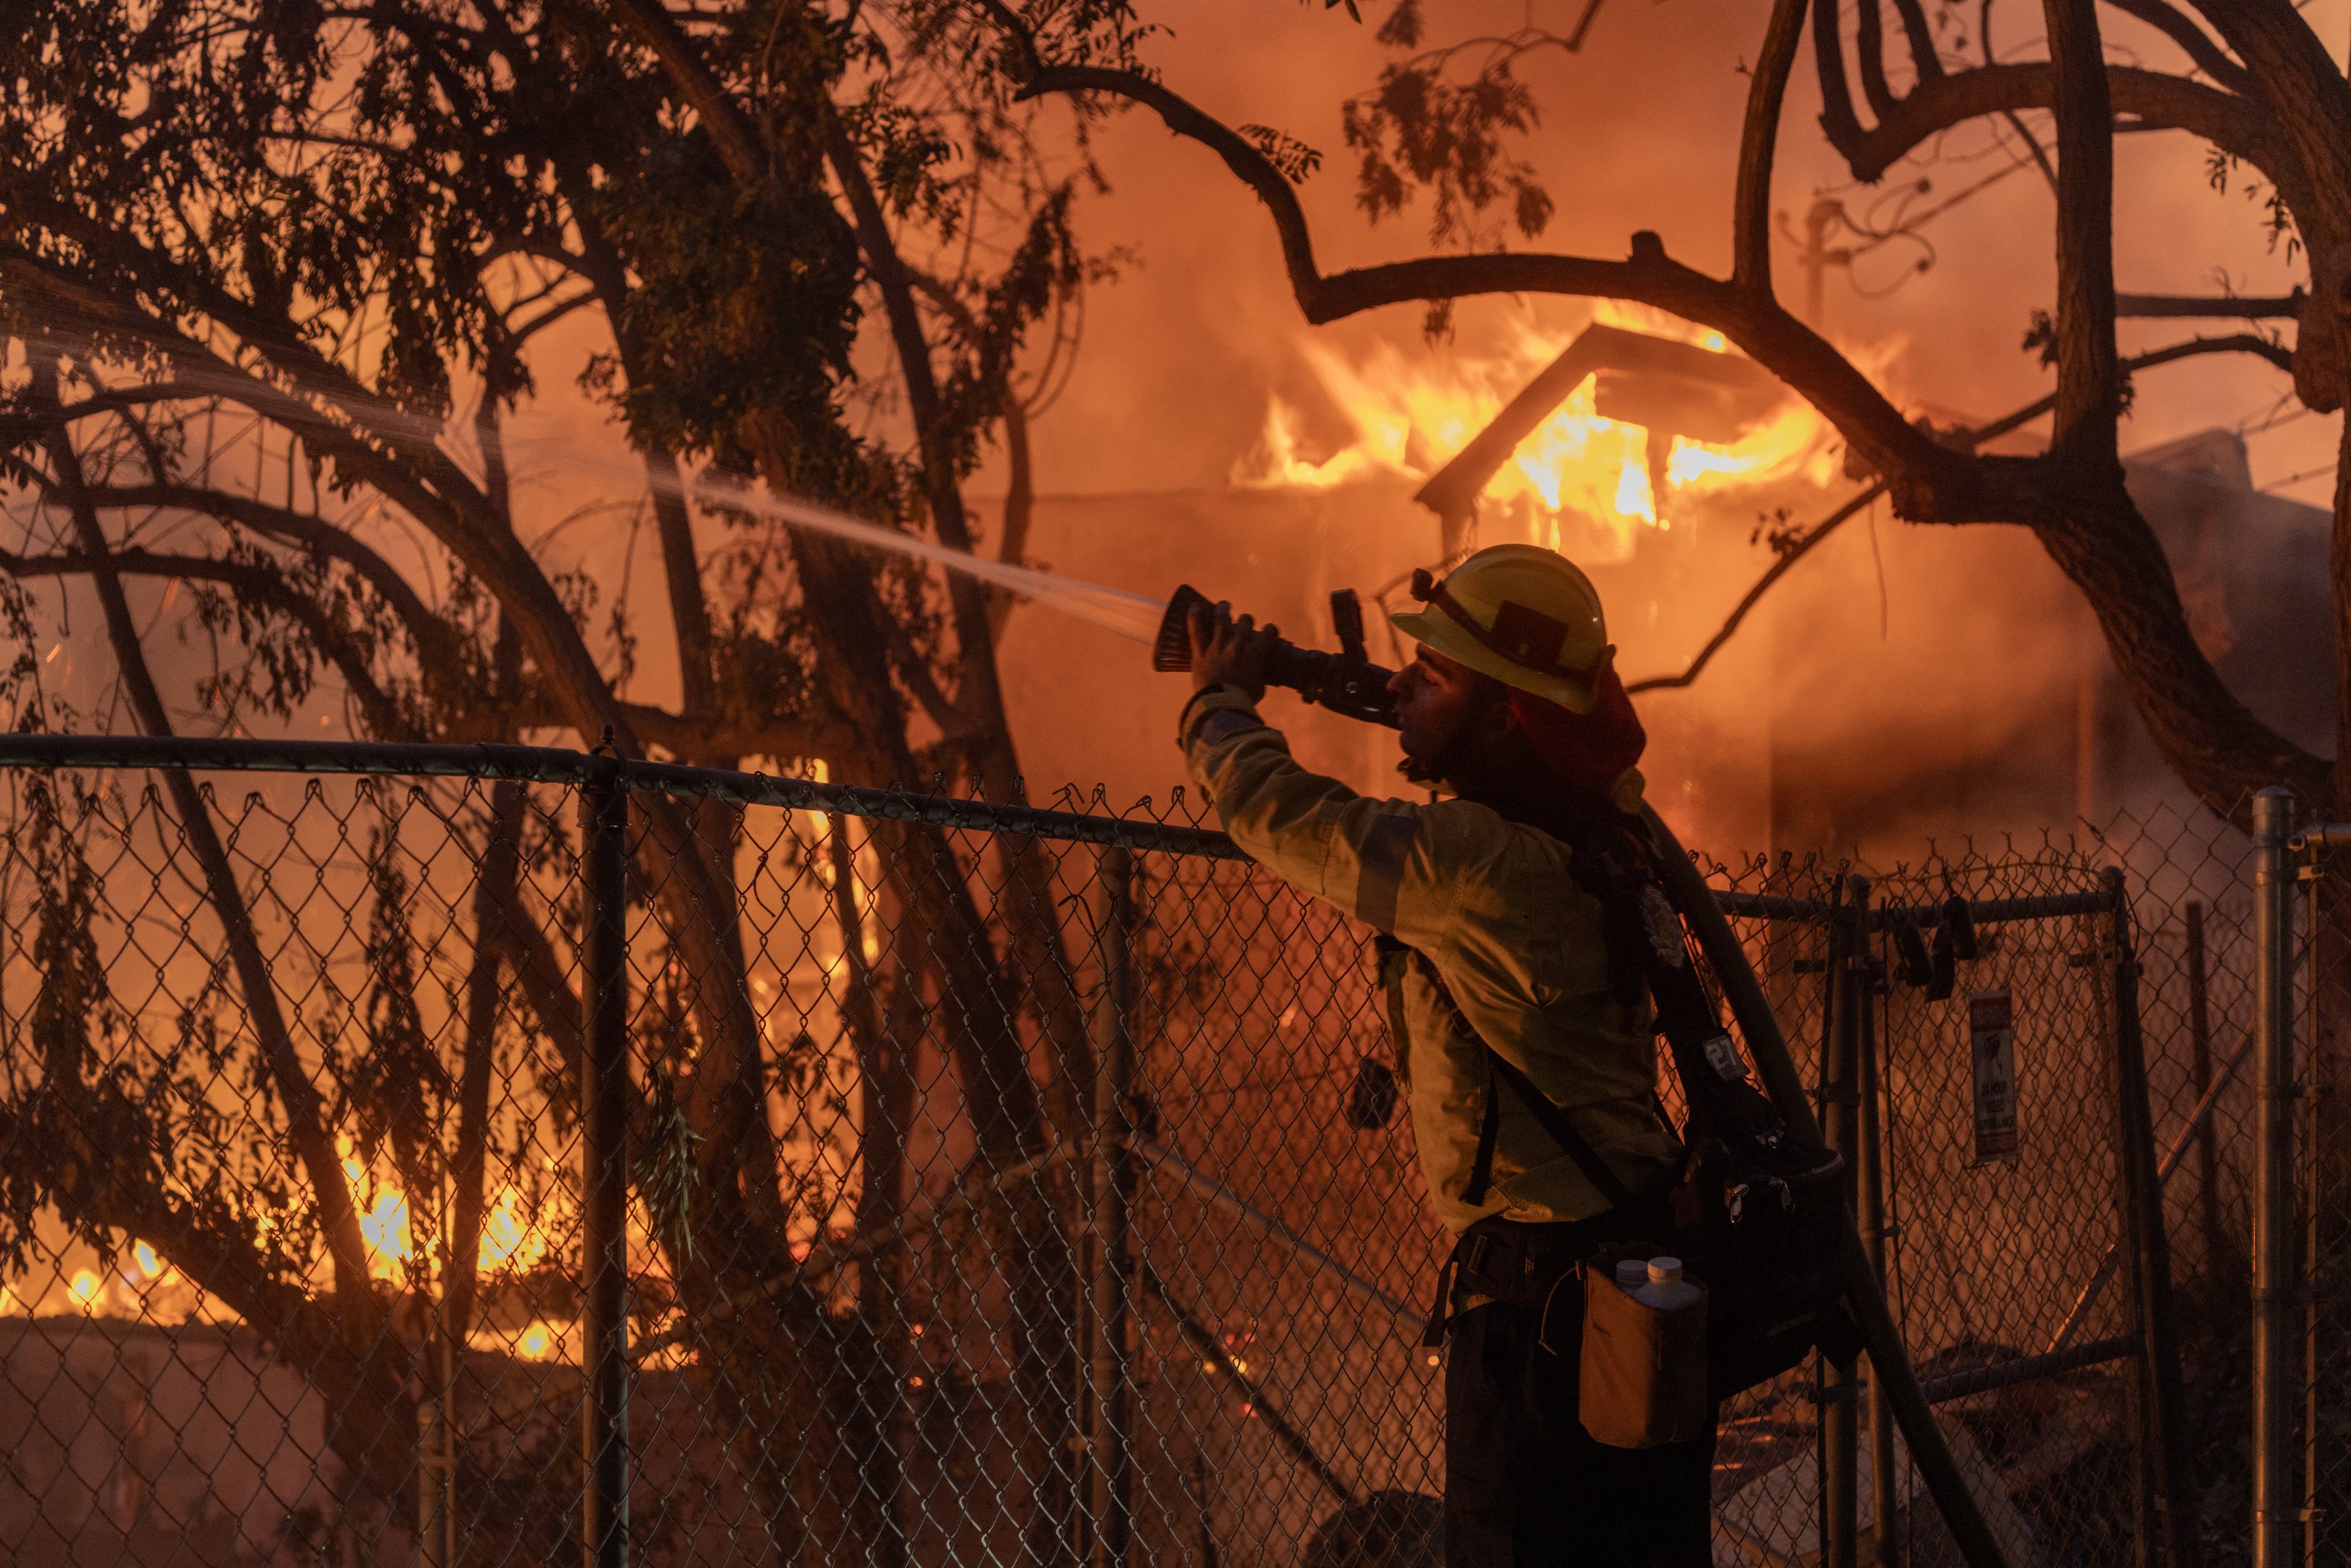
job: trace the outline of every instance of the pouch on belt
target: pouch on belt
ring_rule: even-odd
[[[1582,1266],[1584,1303],[1580,1366],[1580,1420],[1593,1439],[1614,1448],[1641,1448],[1698,1438],[1708,1432],[1714,1409],[1708,1385],[1707,1302],[1666,1312],[1637,1300],[1614,1283],[1614,1264],[1620,1260],[1647,1258],[1648,1250],[1635,1245],[1604,1249]]]

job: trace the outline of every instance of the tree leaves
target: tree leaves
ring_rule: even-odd
[[[1531,30],[1502,38],[1433,51],[1392,64],[1382,72],[1375,89],[1342,105],[1345,143],[1358,153],[1358,204],[1374,223],[1400,213],[1421,193],[1431,197],[1431,242],[1479,249],[1499,246],[1505,224],[1531,240],[1547,226],[1554,204],[1531,164],[1507,151],[1508,139],[1532,131],[1541,119],[1532,93],[1516,73],[1518,62],[1532,50],[1569,46],[1550,34]],[[1404,5],[1383,25],[1382,41],[1410,47],[1422,35],[1417,9]],[[1474,53],[1477,63],[1465,78],[1457,73],[1457,64]]]
[[[422,974],[409,922],[410,886],[398,863],[400,850],[395,820],[380,821],[371,837],[367,865],[370,908],[362,952],[367,977],[361,1013],[365,1047],[351,1065],[345,1095],[363,1150],[371,1155],[388,1144],[404,1187],[419,1195],[439,1190],[442,1162],[442,1129],[454,1084],[426,1029],[417,997]]]
[[[1322,166],[1322,152],[1301,140],[1271,127],[1254,123],[1245,123],[1237,127],[1238,133],[1249,139],[1276,169],[1293,184],[1301,184]]]

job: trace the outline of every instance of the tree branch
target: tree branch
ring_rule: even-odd
[[[1254,144],[1163,85],[1134,72],[1102,67],[1041,65],[1017,95],[1023,99],[1050,93],[1106,92],[1151,108],[1173,133],[1198,141],[1221,158],[1230,172],[1264,202],[1273,221],[1293,292],[1307,308],[1310,320],[1320,320],[1311,303],[1323,286],[1304,215],[1290,183]]]
[[[380,738],[393,740],[426,738],[412,718],[377,682],[364,651],[308,597],[293,589],[279,573],[257,563],[124,549],[96,555],[86,550],[27,557],[0,550],[0,571],[20,579],[95,576],[110,570],[124,575],[215,582],[234,590],[240,600],[279,612],[301,624],[310,642],[333,664],[366,716],[370,730]]]
[[[2252,319],[2298,317],[2306,297],[2303,289],[2297,288],[2284,297],[2202,297],[2125,293],[2116,296],[2116,314],[2122,317],[2154,319],[2210,318],[2238,318]]]
[[[1490,294],[1541,293],[1615,298],[1642,302],[1718,329],[1754,360],[1804,394],[1840,430],[1865,463],[1890,476],[1897,509],[1953,521],[1980,505],[1978,485],[1965,459],[1925,438],[1850,361],[1775,303],[1671,260],[1655,234],[1635,234],[1630,258],[1620,261],[1535,253],[1498,253],[1426,257],[1353,269],[1326,277],[1316,271],[1310,233],[1291,186],[1251,144],[1157,82],[1106,68],[1053,66],[1039,71],[1034,91],[1108,91],[1152,108],[1174,131],[1207,144],[1265,200],[1281,242],[1294,292],[1309,322],[1320,324],[1388,304]]]
[[[2021,113],[2010,110],[2001,116],[2023,143],[2032,162],[2053,195],[2056,190],[2057,179],[2055,170],[2038,138],[2024,121]],[[1992,36],[1992,13],[1994,0],[1980,0],[1978,23],[1978,42],[1985,67],[1992,67],[1999,64]]]
[[[1734,286],[1767,298],[1772,294],[1770,211],[1777,136],[1782,117],[1786,87],[1801,40],[1806,0],[1776,0],[1750,82],[1737,174],[1733,225]],[[1877,0],[1862,0],[1865,7],[1874,9]]]
[[[1753,584],[1692,661],[1678,674],[1652,677],[1627,684],[1628,693],[1689,687],[1770,591],[1813,549],[1865,507],[1886,494],[1883,482],[1874,485],[1841,505],[1783,555]],[[2226,338],[2192,340],[2130,358],[2120,366],[2125,374],[2193,357],[2225,352],[2252,352],[2269,360],[2282,369],[2290,369],[2291,356],[2277,345],[2247,333]],[[1968,450],[2011,432],[2052,411],[2055,399],[2051,393],[1984,425],[1947,434],[1943,439]]]
[[[91,486],[88,494],[100,510],[175,509],[201,513],[345,563],[369,584],[403,622],[423,658],[437,658],[452,653],[461,640],[455,629],[428,606],[402,573],[374,549],[346,530],[324,519],[235,494],[192,485],[161,483],[124,486]]]
[[[2165,34],[2188,55],[2195,66],[2222,87],[2241,94],[2251,94],[2253,85],[2250,74],[2189,17],[2162,0],[2107,0],[2108,4]]]
[[[920,448],[934,528],[943,545],[968,554],[973,548],[949,432],[913,285],[861,159],[837,116],[827,116],[825,155],[848,199],[861,251],[883,298]],[[985,725],[998,721],[1003,707],[994,659],[987,586],[964,573],[948,573],[947,585],[956,632],[962,685],[958,695],[967,711]]]
[[[2294,6],[2284,0],[2248,0],[2224,5],[2195,0],[2201,15],[2248,68],[2260,99],[2308,172],[2308,178],[2290,186],[2271,164],[2256,164],[2275,182],[2295,221],[2311,269],[2310,296],[2300,317],[2296,345],[2295,392],[2305,405],[2319,413],[2341,408],[2351,372],[2351,89],[2328,49]],[[2337,608],[2351,627],[2351,574],[2339,573],[2335,581],[2347,597]],[[2351,774],[2351,715],[2346,715],[2344,765]]]
[[[766,174],[766,163],[755,129],[747,118],[742,115],[720,80],[710,71],[699,50],[677,26],[659,0],[612,0],[612,5],[625,25],[651,50],[703,124],[731,173],[746,183],[759,183]]]
[[[2206,338],[2200,337],[2123,361],[2120,368],[2126,372],[2200,355],[2225,353],[2247,353],[2264,359],[2277,368],[2291,373],[2294,367],[2294,352],[2284,346],[2252,332]]]
[[[1846,521],[1886,493],[1883,481],[1873,484],[1845,502],[1777,559],[1737,602],[1722,623],[1687,666],[1677,674],[1646,678],[1625,685],[1628,695],[1691,686],[1716,655],[1739,630],[1750,613],[1796,565]]]
[[[1918,0],[1893,0],[1903,25],[1916,78],[1920,82],[1934,80],[1945,74],[1931,26]]]
[[[377,402],[342,369],[317,353],[284,323],[246,341],[298,385],[315,389],[360,428],[350,430],[303,398],[234,366],[179,328],[15,247],[0,247],[0,285],[36,296],[55,313],[53,322],[71,329],[127,335],[144,341],[222,394],[300,436],[311,450],[405,510],[441,540],[515,618],[532,658],[569,709],[569,724],[585,737],[610,726],[624,753],[639,745],[590,652],[546,575],[482,494],[411,416]],[[155,262],[136,241],[97,232],[144,265]],[[228,301],[241,319],[256,315],[239,301]],[[676,846],[690,857],[695,852],[681,831]],[[197,279],[186,286],[217,294]],[[665,802],[654,813],[666,821]]]
[[[1011,564],[1026,564],[1026,549],[1033,521],[1035,494],[1033,467],[1027,411],[1017,398],[1008,399],[1002,413],[1008,460],[1008,473],[1002,529],[998,549],[998,559]],[[1016,595],[998,591],[990,601],[991,632],[1000,640],[1010,612],[1019,601]]]
[[[491,1090],[503,991],[500,980],[510,942],[501,925],[500,909],[515,896],[525,802],[520,785],[502,779],[492,785],[486,832],[471,902],[474,919],[473,946],[465,976],[464,1029],[457,1087],[457,1125],[449,1164],[452,1215],[446,1279],[440,1301],[438,1332],[444,1347],[467,1343],[476,1301],[480,1244],[486,1209]]]
[[[2058,367],[2052,455],[2106,465],[2117,462],[2117,426],[2123,406],[2116,339],[2113,254],[2113,114],[2094,0],[2044,0],[2043,7],[2055,77],[2054,102],[2058,169],[2054,344]]]
[[[943,545],[969,552],[970,536],[952,455],[946,449],[941,402],[913,288],[877,197],[837,115],[825,115],[825,155],[849,203],[859,247],[883,298],[923,457],[922,466],[935,528]],[[768,176],[749,124],[696,49],[655,0],[612,0],[627,23],[655,53],[674,84],[708,126],[733,176],[748,183],[763,183]],[[948,595],[955,612],[965,704],[981,716],[1001,713],[986,588],[962,574],[948,574]],[[925,670],[908,681],[928,710],[945,701]],[[902,674],[914,661],[899,659]]]
[[[1001,413],[1008,469],[1003,530],[998,548],[998,559],[1009,564],[1023,564],[1034,501],[1032,455],[1027,412],[1018,397],[1007,396]],[[967,304],[941,280],[923,271],[908,268],[911,284],[953,321],[967,341],[977,342],[982,328]],[[990,631],[999,639],[1011,609],[1019,602],[1018,595],[1007,589],[990,589]]]
[[[15,246],[5,250],[6,280],[47,293],[54,303],[151,340],[204,378],[217,377],[222,394],[254,406],[244,390],[256,378],[177,329],[173,317],[198,313],[227,329],[291,384],[299,398],[314,399],[407,465],[465,522],[478,524],[483,515],[477,490],[439,445],[440,421],[404,411],[379,397],[346,367],[322,353],[287,316],[274,316],[174,258],[75,209],[29,198],[12,190],[13,214],[64,237],[132,275],[144,287],[182,309],[129,309],[113,295]]]
[[[1855,55],[1865,98],[1874,114],[1881,117],[1891,108],[1894,99],[1886,79],[1884,55],[1883,16],[1880,0],[1856,0]]]
[[[2301,162],[2274,118],[2259,103],[2184,78],[2126,67],[2105,68],[2113,112],[2132,116],[2144,124],[2184,131],[2259,169],[2280,186],[2291,204],[2309,187]],[[1983,67],[1948,75],[1916,87],[1878,126],[1837,146],[1856,178],[1874,183],[1932,136],[1972,120],[2027,109],[2053,109],[2056,79],[2051,64],[2038,61]]]
[[[366,1252],[352,1197],[324,1120],[324,1105],[296,1050],[245,898],[202,792],[185,769],[165,769],[162,776],[240,980],[248,1020],[263,1049],[292,1143],[306,1175],[344,1310],[363,1315],[371,1295]],[[106,561],[110,550],[96,511],[84,493],[81,462],[63,424],[53,425],[47,442],[53,478],[66,497],[68,513],[83,550],[97,559],[92,577],[127,696],[142,731],[160,738],[173,733],[119,580]],[[36,367],[35,400],[54,404],[54,361]]]
[[[510,335],[517,343],[528,340],[581,308],[597,302],[597,294],[591,289],[556,302],[523,322],[507,329]]]
[[[1864,133],[1855,111],[1845,66],[1841,32],[1841,0],[1818,0],[1813,8],[1814,62],[1823,104],[1821,125],[1831,145],[1850,156],[1849,146],[1859,142]]]
[[[435,444],[438,431],[378,401],[343,368],[319,355],[289,325],[269,319],[199,278],[171,277],[165,297],[193,299],[196,308],[230,329],[306,395],[296,395],[231,365],[176,326],[14,246],[0,246],[0,287],[32,294],[55,308],[57,324],[129,335],[224,388],[225,394],[303,437],[313,452],[333,460],[343,476],[370,486],[426,527],[497,600],[574,729],[585,738],[610,730],[623,755],[643,754],[642,741],[546,573],[480,490]],[[677,874],[664,880],[682,947],[705,978],[694,1003],[705,1020],[709,1073],[695,1080],[719,1092],[756,1067],[759,1032],[748,1001],[737,900],[674,800],[654,795],[643,802],[646,821]],[[137,241],[71,219],[74,229],[95,232],[94,248],[150,273],[172,270]],[[304,397],[317,396],[359,427],[349,431]]]
[[[60,403],[55,412],[57,419],[68,423],[110,413],[166,402],[220,401],[221,392],[193,382],[162,382],[105,389],[72,403]]]
[[[676,453],[649,441],[643,450],[681,670],[681,706],[688,715],[706,711],[716,700],[716,673],[710,618],[693,529],[692,506]],[[631,387],[644,385],[642,346],[630,325],[632,289],[626,262],[594,213],[594,174],[573,149],[558,149],[552,160],[558,188],[571,207],[580,253],[560,252],[560,265],[586,280],[602,305],[624,377]]]

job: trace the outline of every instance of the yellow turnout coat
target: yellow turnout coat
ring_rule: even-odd
[[[1620,1180],[1635,1192],[1656,1192],[1669,1180],[1680,1151],[1651,1109],[1657,1066],[1650,1007],[1619,1003],[1611,991],[1599,903],[1570,876],[1568,846],[1471,800],[1424,804],[1368,798],[1302,768],[1238,690],[1218,686],[1198,694],[1184,713],[1179,738],[1193,779],[1215,804],[1227,833],[1253,858],[1299,889],[1384,932],[1428,959],[1476,1031],[1561,1106]],[[1489,1215],[1531,1222],[1582,1219],[1609,1205],[1507,1086],[1496,1084],[1478,1043],[1459,1038],[1441,998],[1418,967],[1399,955],[1382,965],[1390,1023],[1419,1160],[1438,1218],[1456,1234]],[[1466,1202],[1487,1094],[1499,1092],[1501,1112],[1490,1186],[1482,1205]]]

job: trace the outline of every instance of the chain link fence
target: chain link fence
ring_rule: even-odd
[[[2197,1542],[2207,1563],[2243,1563],[2251,1556],[2250,1250],[2257,1138],[2252,1058],[2254,1045],[2253,849],[2246,835],[2207,811],[2168,808],[2117,817],[2099,837],[2098,853],[2126,869],[2138,933],[2151,1097],[2160,1147],[2167,1225],[2178,1280],[2183,1360],[2189,1374],[2187,1447],[2200,1490]],[[2305,973],[2306,931],[2296,931],[2296,972]]]
[[[2139,1265],[2128,1231],[2117,984],[2129,929],[2098,859],[2067,843],[1929,858],[1870,878],[1817,860],[1714,868],[1802,1069],[1817,1086],[1824,1124],[1855,1169],[1856,1213],[1916,1366],[1993,1533],[2011,1564],[2136,1562],[2157,1503],[2180,1483],[2158,1472]],[[1762,1560],[1813,1560],[1824,1526],[1836,1556],[1840,1494],[1861,1561],[1940,1563],[1957,1559],[1876,1388],[1791,1384],[1778,1404],[1732,1415],[1727,1433],[1751,1420],[1790,1456],[1719,1504],[1726,1529],[1747,1523]],[[1861,1406],[1840,1434],[1837,1411]]]
[[[2116,820],[2105,835],[2104,852],[2128,867],[2142,925],[2148,1038],[2168,1047],[2151,1057],[2153,1099],[2163,1144],[2167,1220],[2179,1269],[2184,1357],[2190,1375],[2188,1444],[2202,1485],[2201,1548],[2209,1564],[2252,1561],[2256,1464],[2254,1340],[2259,1165],[2274,1141],[2287,1176],[2279,1197],[2282,1351],[2274,1375],[2284,1416],[2272,1458],[2279,1490],[2272,1563],[2333,1563],[2351,1553],[2351,1435],[2345,1353],[2351,1339],[2351,1170],[2346,1170],[2339,1097],[2341,1032],[2351,1014],[2340,921],[2341,838],[2280,858],[2285,892],[2277,925],[2281,1110],[2266,1127],[2259,1089],[2261,852],[2254,839],[2206,812],[2163,811]]]
[[[1406,1125],[1371,1071],[1391,1049],[1361,929],[1270,879],[1182,813],[1040,810],[653,766],[527,750],[9,740],[0,840],[0,1539],[19,1561],[487,1564],[526,1562],[1429,1565],[1441,1562],[1442,1365],[1418,1336],[1447,1239],[1429,1218]],[[1857,1198],[1916,1364],[2012,1564],[2120,1563],[2197,1505],[2213,1558],[2242,1544],[2247,958],[2240,841],[2185,818],[2073,842],[1935,859],[1855,883],[1849,864],[1790,859],[1710,867],[1829,1124],[1855,1155]],[[1716,1479],[1718,1563],[1957,1560],[1867,1380],[1808,1367],[1726,1409]],[[2188,1476],[2163,1463],[2162,1251],[2130,1225],[2134,1169],[2161,1196],[2189,1369]],[[2127,918],[2103,866],[2126,868]]]

